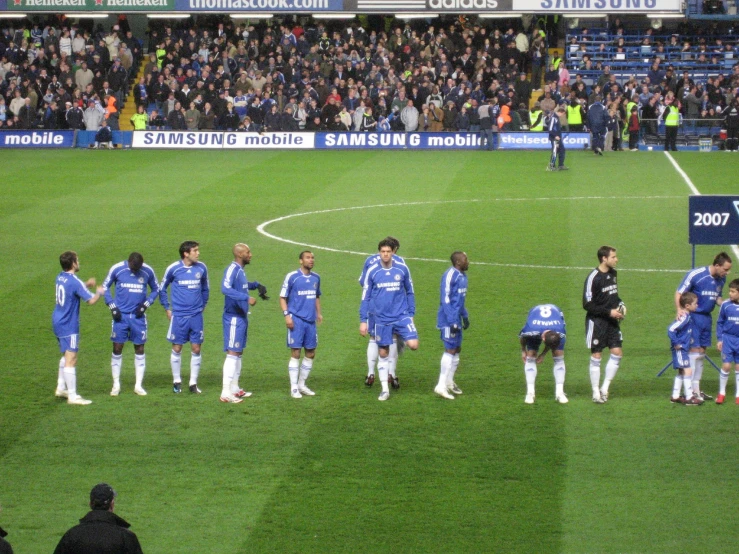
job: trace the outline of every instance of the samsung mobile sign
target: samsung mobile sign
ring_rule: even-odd
[[[525,11],[541,13],[556,13],[561,15],[570,12],[600,12],[605,13],[632,12],[681,12],[681,0],[512,0],[512,10],[517,11]]]

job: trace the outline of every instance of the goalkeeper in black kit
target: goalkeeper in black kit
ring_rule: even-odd
[[[622,356],[622,344],[623,340],[620,325],[626,314],[626,307],[618,295],[617,274],[616,267],[618,260],[615,247],[603,246],[597,252],[599,264],[588,276],[585,282],[583,296],[583,307],[586,311],[586,342],[591,351],[590,366],[590,374],[594,403],[601,404],[608,400],[609,387],[619,368]],[[605,370],[605,377],[601,386],[600,381],[602,350],[609,348],[610,354]]]

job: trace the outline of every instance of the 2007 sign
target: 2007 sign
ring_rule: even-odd
[[[706,213],[697,212],[692,214],[694,217],[693,226],[726,226],[730,217],[730,213],[726,212],[722,213],[716,213],[704,212]]]

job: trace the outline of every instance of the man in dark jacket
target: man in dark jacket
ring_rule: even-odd
[[[142,550],[136,535],[128,529],[131,525],[113,513],[116,494],[110,485],[102,483],[95,486],[90,493],[90,512],[80,520],[80,524],[72,528],[64,535],[55,549],[54,554],[95,554],[103,552],[111,554],[142,554]]]
[[[7,536],[7,532],[0,528],[0,554],[13,554],[13,550],[10,544],[3,538]]]
[[[592,147],[594,154],[603,156],[602,151],[605,147],[605,137],[607,129],[608,114],[606,109],[601,102],[601,97],[596,95],[595,102],[588,108],[587,119],[589,128],[592,134]]]

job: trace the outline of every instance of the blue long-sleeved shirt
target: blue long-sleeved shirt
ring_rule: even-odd
[[[718,341],[722,341],[725,334],[735,337],[739,337],[739,304],[731,301],[726,301],[721,305],[718,316],[716,333]]]
[[[105,290],[104,297],[107,305],[113,305],[124,313],[133,313],[139,305],[146,302],[150,305],[155,302],[159,294],[159,285],[154,270],[145,263],[137,273],[130,270],[127,261],[122,261],[112,266],[102,285]],[[151,291],[147,297],[147,286]],[[115,297],[111,294],[114,287]]]
[[[441,279],[440,292],[440,303],[437,315],[437,328],[451,327],[453,325],[460,325],[461,318],[468,317],[468,315],[465,305],[467,290],[468,280],[466,275],[454,267],[451,267],[446,270]]]
[[[362,300],[360,307],[360,321],[367,322],[370,312],[370,306],[377,322],[384,324],[392,323],[406,317],[413,317],[415,313],[415,298],[412,280],[407,266],[391,262],[390,268],[384,268],[381,263],[374,264],[368,270],[363,287]]]
[[[166,270],[161,283],[159,295],[160,301],[165,310],[171,310],[175,316],[190,316],[202,312],[207,304],[210,292],[207,268],[202,262],[198,262],[188,267],[181,260],[170,265]],[[172,287],[171,304],[167,294],[171,283]]]
[[[678,346],[686,352],[689,351],[692,334],[691,318],[689,314],[684,314],[670,324],[667,329],[667,333],[671,343],[671,347],[674,351]]]
[[[221,292],[225,295],[224,308],[224,314],[246,318],[249,310],[249,305],[248,303],[250,296],[247,291],[257,289],[259,282],[248,282],[246,275],[242,267],[237,262],[233,262],[225,269],[223,279],[221,285]]]

